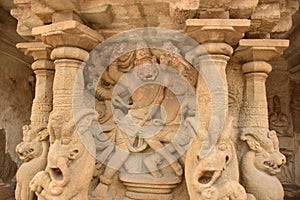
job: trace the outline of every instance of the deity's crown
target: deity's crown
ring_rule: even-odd
[[[147,58],[152,58],[153,55],[152,54],[147,44],[145,43],[147,42],[138,42],[136,45],[136,60],[139,60]]]

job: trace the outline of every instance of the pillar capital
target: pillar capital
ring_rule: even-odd
[[[248,62],[242,65],[242,70],[244,74],[251,73],[264,73],[269,74],[272,70],[272,66],[268,63],[264,61],[250,61],[252,62]]]
[[[46,59],[50,59],[50,54],[52,49],[51,46],[44,44],[41,42],[25,42],[23,43],[19,43],[15,46],[20,50],[26,55],[32,57],[35,61],[37,60]]]
[[[52,60],[65,59],[71,59],[83,61],[87,59],[88,59],[89,53],[86,51],[80,48],[74,47],[58,47],[54,49],[51,54],[51,58]]]
[[[43,26],[36,27],[32,29],[32,35],[41,40],[45,43],[55,48],[63,46],[73,46],[81,48],[87,50],[91,50],[98,44],[104,40],[103,36],[94,30],[83,24],[77,21],[71,20],[69,21],[65,21]]]
[[[233,49],[229,44],[222,42],[208,42],[200,45],[207,51],[204,53],[212,54],[223,55],[227,56],[231,56],[233,53]]]
[[[243,36],[250,26],[250,20],[240,19],[187,19],[186,22],[185,32],[191,37],[200,43],[211,42],[224,42],[230,45],[236,45]]]
[[[254,61],[263,61],[267,62],[280,56],[283,52],[289,45],[289,40],[273,39],[241,39],[238,47],[235,51],[235,56],[234,54],[235,59],[236,59],[243,63]]]

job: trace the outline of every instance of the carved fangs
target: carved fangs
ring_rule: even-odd
[[[265,167],[270,168],[272,171],[273,169],[273,174],[275,174],[279,173],[282,165],[278,165],[273,163],[274,162],[266,161],[263,163]]]
[[[31,148],[26,151],[22,152],[18,152],[19,154],[20,159],[23,161],[27,162],[33,158],[32,154],[34,153],[34,150]]]

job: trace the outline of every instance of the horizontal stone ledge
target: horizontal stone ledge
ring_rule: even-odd
[[[223,27],[230,26],[238,28],[250,27],[250,20],[244,19],[189,19],[187,20],[186,21],[186,26],[189,27],[207,26],[218,26]]]
[[[245,32],[249,29],[250,25],[250,20],[244,19],[188,19],[186,21],[185,32],[191,37],[200,43],[211,42],[224,42],[230,45],[236,45],[239,41],[243,37]]]
[[[46,43],[54,47],[64,45],[64,41],[66,46],[70,45],[75,46],[81,47],[90,50],[105,39],[101,34],[85,25],[73,20],[68,21],[60,22],[48,25],[36,27],[32,29],[32,35],[43,40]],[[52,37],[53,38],[48,40],[46,39]]]
[[[243,47],[244,46],[248,47],[249,46],[265,47],[269,47],[284,48],[284,49],[289,46],[289,40],[279,39],[241,39],[239,43],[239,46]]]
[[[282,55],[283,51],[289,46],[289,40],[273,39],[243,39],[241,40],[240,40],[238,48],[236,49],[232,60],[240,62],[263,61],[269,61],[274,59],[277,58]]]
[[[52,48],[52,47],[41,42],[23,42],[25,43],[20,43],[16,44],[16,47],[25,54],[25,55],[30,56],[34,58],[34,60],[45,59],[50,59],[50,55]]]

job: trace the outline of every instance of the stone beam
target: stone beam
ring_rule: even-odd
[[[64,21],[66,22],[61,22],[43,26],[33,28],[32,35],[41,40],[46,44],[53,46],[51,47],[64,46],[77,46],[84,49],[88,50],[92,50],[96,45],[104,40],[104,37],[97,32],[82,24],[77,21]]]

